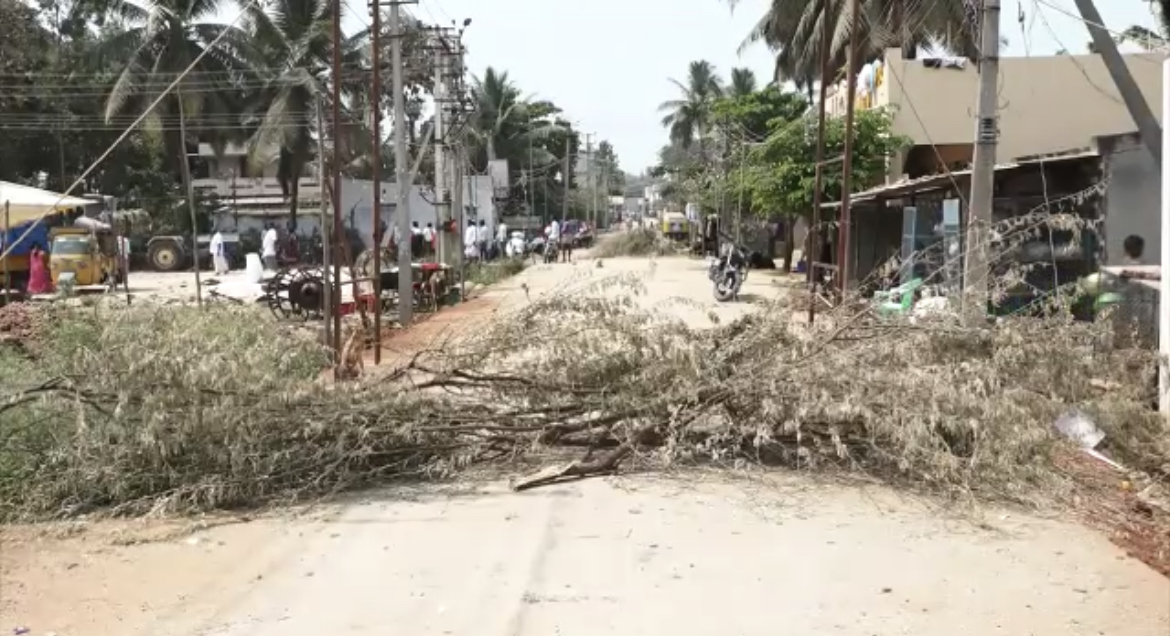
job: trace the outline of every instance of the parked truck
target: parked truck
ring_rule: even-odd
[[[0,258],[0,280],[6,288],[23,292],[27,287],[29,280],[31,256],[32,250],[38,247],[47,253],[50,242],[50,224],[43,220],[17,225],[3,232],[2,244],[0,254],[8,253]]]

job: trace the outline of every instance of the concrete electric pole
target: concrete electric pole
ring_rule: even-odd
[[[390,0],[390,26],[395,155],[395,165],[397,188],[397,199],[395,211],[398,224],[398,272],[399,320],[402,327],[411,325],[413,312],[413,275],[411,245],[411,223],[409,207],[410,169],[408,158],[403,70],[401,0]]]
[[[595,224],[597,204],[596,181],[594,171],[594,167],[592,147],[592,133],[586,134],[586,152],[585,157],[586,175],[586,184],[589,194],[590,203],[586,212],[589,216],[590,223]]]
[[[968,211],[963,303],[964,321],[970,325],[978,325],[985,319],[988,301],[988,241],[992,216],[994,189],[994,173],[998,136],[998,97],[1000,0],[983,0],[980,31],[979,87],[976,121],[975,142]]]
[[[561,223],[562,233],[564,225],[567,220],[570,204],[569,200],[570,196],[570,183],[571,159],[571,138],[566,137],[565,148],[563,186],[564,191],[563,196],[563,206]]]
[[[843,162],[841,206],[839,220],[838,269],[837,273],[839,289],[843,292],[848,289],[851,276],[851,211],[852,163],[857,70],[857,34],[859,27],[860,0],[851,0],[851,11],[849,47],[847,55],[847,67],[845,131]]]
[[[443,230],[445,222],[450,218],[446,167],[445,162],[445,150],[444,111],[446,107],[445,77],[448,58],[442,46],[436,48],[436,65],[434,73],[434,98],[435,110],[433,118],[434,140],[434,181],[436,216],[435,226],[439,234],[439,262],[446,263],[450,256],[450,241],[447,233]]]
[[[373,246],[372,259],[372,285],[376,308],[373,316],[374,342],[374,365],[380,364],[382,351],[381,298],[382,293],[381,280],[382,265],[381,260],[382,236],[382,196],[381,109],[382,102],[381,95],[381,8],[376,0],[371,4],[372,22],[371,61],[371,102],[373,106],[371,163],[373,196],[373,212],[371,216],[371,233]]]

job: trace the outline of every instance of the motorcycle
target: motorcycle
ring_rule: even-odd
[[[708,278],[712,282],[715,299],[720,302],[726,302],[737,298],[740,290],[748,275],[748,262],[746,250],[732,242],[725,242],[722,247],[719,256],[711,260],[708,269]]]

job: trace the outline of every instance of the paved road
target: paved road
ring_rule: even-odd
[[[93,528],[79,535],[49,540],[25,533],[6,541],[0,627],[28,626],[34,634],[146,636],[295,636],[400,634],[472,636],[725,635],[832,634],[847,636],[947,634],[1163,636],[1170,631],[1170,583],[1095,533],[1077,526],[994,509],[962,517],[882,489],[826,485],[792,475],[742,477],[692,472],[686,475],[600,479],[512,494],[496,480],[472,488],[368,493],[350,503],[196,531],[162,534],[149,523]],[[694,300],[684,316],[697,322],[713,307],[699,262],[663,258],[653,267],[654,305],[675,294]],[[535,268],[492,294],[506,305],[524,301],[523,283],[537,293],[602,272],[650,272],[648,261],[606,261],[600,271],[590,264]],[[780,288],[759,275],[745,292],[765,296]],[[126,545],[149,530],[156,540],[142,545]],[[727,318],[745,306],[718,308]]]

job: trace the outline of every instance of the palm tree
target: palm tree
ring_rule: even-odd
[[[753,71],[747,68],[732,68],[730,84],[728,90],[729,95],[733,97],[739,97],[749,95],[756,92],[758,87],[756,77]]]
[[[248,18],[248,25],[264,63],[258,72],[263,76],[263,89],[259,91],[254,106],[256,129],[250,140],[250,161],[262,164],[277,158],[277,175],[284,197],[288,200],[290,224],[295,230],[298,211],[299,183],[307,164],[314,154],[314,141],[322,132],[316,130],[314,111],[318,103],[332,103],[328,74],[332,59],[333,39],[332,35],[333,3],[328,0],[272,0],[263,6],[253,5]],[[341,41],[342,62],[345,69],[364,67],[368,34],[364,31]],[[357,105],[368,103],[368,99],[362,99],[365,73],[348,73],[342,79],[342,90],[351,97],[350,103]],[[318,151],[319,160],[323,160],[323,153]]]
[[[539,145],[540,141],[557,132],[565,130],[566,126],[554,117],[561,111],[549,102],[524,97],[521,91],[510,79],[507,72],[488,67],[482,77],[474,78],[472,92],[475,109],[469,131],[474,144],[473,153],[476,163],[486,170],[486,164],[499,159],[507,159],[511,168],[546,164],[555,159]]]
[[[830,73],[834,77],[846,66],[851,27],[848,2],[841,0],[772,0],[768,9],[746,38],[743,47],[762,42],[776,52],[776,80],[790,80],[807,90],[820,75],[820,48],[827,18],[832,36],[830,51]],[[977,34],[970,28],[963,0],[939,0],[932,2],[913,0],[862,0],[864,17],[857,40],[860,46],[860,59],[868,61],[880,57],[886,48],[901,47],[910,59],[919,47],[932,47],[973,58],[977,50]],[[734,7],[741,0],[727,0]]]
[[[498,159],[498,146],[508,131],[522,126],[523,116],[526,105],[521,92],[510,79],[507,72],[488,67],[483,76],[474,78],[472,93],[475,106],[475,114],[472,124],[472,134],[486,154],[486,160],[490,162]]]
[[[177,123],[186,118],[191,132],[219,147],[240,135],[238,116],[241,96],[238,81],[248,75],[247,53],[251,45],[244,30],[209,21],[221,10],[221,0],[155,0],[141,4],[136,0],[110,0],[101,4],[102,8],[122,18],[128,27],[103,43],[99,55],[123,60],[124,64],[106,102],[105,115],[107,122],[131,110],[144,108],[202,53],[207,52],[184,81],[146,119],[147,130],[162,132],[168,155],[186,176],[187,147],[192,138],[182,139]],[[218,39],[219,44],[212,49],[210,44]]]
[[[710,113],[712,104],[724,94],[722,83],[711,63],[704,60],[690,62],[686,83],[673,79],[669,80],[682,92],[681,99],[669,100],[660,105],[659,110],[667,113],[662,121],[663,126],[669,128],[671,141],[685,148],[697,141],[701,155],[702,154],[703,140],[710,128]]]

